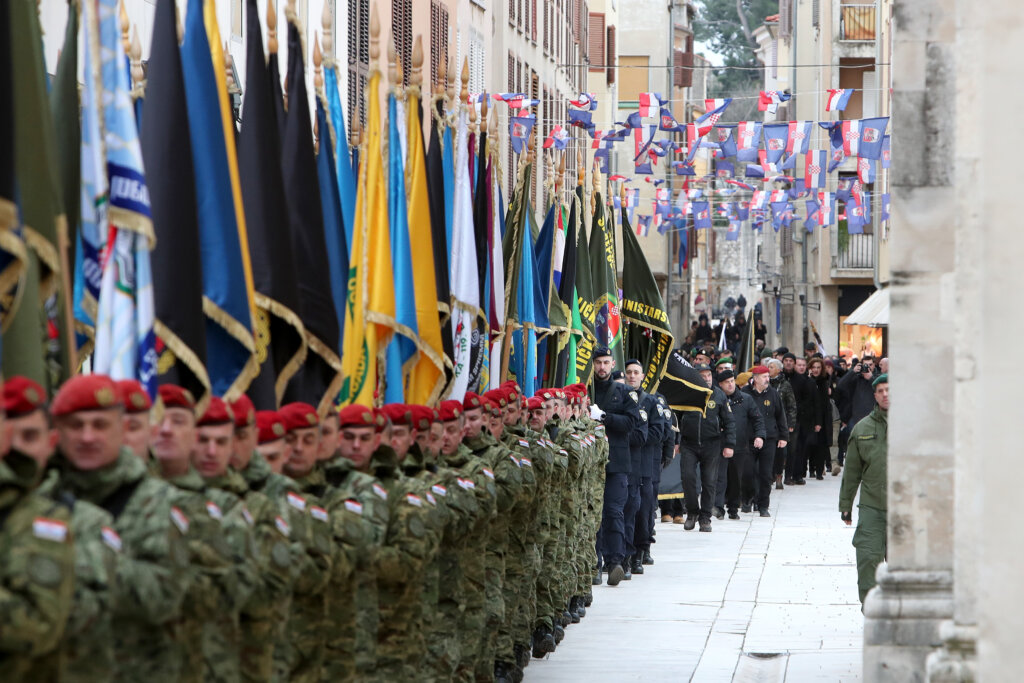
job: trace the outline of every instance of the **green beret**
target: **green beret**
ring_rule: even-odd
[[[731,356],[726,356],[715,363],[715,367],[725,364],[735,364]]]
[[[888,383],[888,377],[886,373],[880,375],[875,379],[873,380],[872,385],[873,388],[877,387],[879,384]]]

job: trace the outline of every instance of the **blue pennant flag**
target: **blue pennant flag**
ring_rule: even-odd
[[[355,173],[352,166],[348,143],[345,132],[346,127],[338,89],[336,69],[333,64],[325,67],[325,91],[330,118],[335,135],[335,145],[334,154],[337,182],[347,249],[351,250],[356,201],[356,186]]]
[[[520,154],[529,138],[532,129],[536,122],[535,117],[510,117],[509,124],[509,133],[511,145],[515,154]]]
[[[888,122],[888,117],[861,119],[860,132],[860,138],[858,150],[858,156],[866,159],[877,160],[882,158],[885,141],[887,137],[885,133]]]

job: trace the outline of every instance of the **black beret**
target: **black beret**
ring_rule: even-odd
[[[596,359],[604,357],[611,356],[612,354],[609,348],[605,346],[595,347],[592,358],[596,360]]]
[[[788,347],[782,346],[781,346],[776,349],[776,353],[784,355],[789,353],[789,351]]]
[[[783,359],[791,359],[795,361],[796,360],[796,356],[791,353],[787,352],[783,355]]]
[[[698,363],[693,368],[699,372],[702,371],[711,371],[711,367],[706,363]]]
[[[629,367],[631,365],[637,365],[643,367],[643,364],[638,359],[632,358],[625,361],[625,367]]]
[[[614,381],[615,380],[624,379],[624,375],[623,371],[619,370],[615,370],[610,374],[610,379]]]
[[[722,382],[735,377],[735,373],[731,370],[724,370],[719,372],[717,376],[718,381]]]

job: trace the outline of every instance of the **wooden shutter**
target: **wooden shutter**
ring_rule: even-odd
[[[532,41],[536,43],[537,37],[537,0],[529,0],[531,20],[530,36]]]
[[[543,19],[544,23],[543,32],[543,48],[546,55],[550,53],[551,20],[550,5],[550,0],[543,0]]]
[[[605,65],[605,13],[589,13],[588,30],[589,28],[589,38],[587,47],[588,51],[589,71],[601,71]]]
[[[792,0],[780,0],[779,5],[779,36],[784,39],[788,39],[791,35],[793,14],[792,16]]]
[[[690,87],[692,84],[693,74],[694,56],[692,52],[686,52],[677,49],[674,53],[674,72],[673,85],[677,87]]]
[[[369,72],[369,25],[370,13],[369,0],[351,0],[349,4],[348,29],[348,119],[351,128],[356,120],[364,127],[366,120],[366,106],[364,94]]]
[[[392,34],[397,55],[401,59],[402,73],[402,85],[407,87],[411,70],[412,48],[413,41],[412,30],[412,0],[392,0]]]
[[[606,81],[609,86],[616,82],[617,53],[616,38],[616,26],[609,26],[607,29],[606,52],[605,62],[606,68]]]

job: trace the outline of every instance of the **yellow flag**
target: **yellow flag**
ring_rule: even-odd
[[[416,298],[416,311],[420,354],[407,379],[405,395],[406,403],[431,405],[438,400],[444,385],[443,347],[436,298],[435,271],[429,202],[426,175],[425,154],[420,115],[420,99],[418,90],[412,89],[408,99],[408,156],[407,165],[408,187],[408,220]]]
[[[368,102],[366,146],[362,155],[357,192],[357,201],[350,261],[348,318],[345,330],[345,381],[341,393],[341,402],[374,406],[383,355],[395,327],[395,310],[387,202],[387,188],[384,175],[382,149],[382,122],[379,97],[380,72],[375,69],[370,78],[367,91]]]

